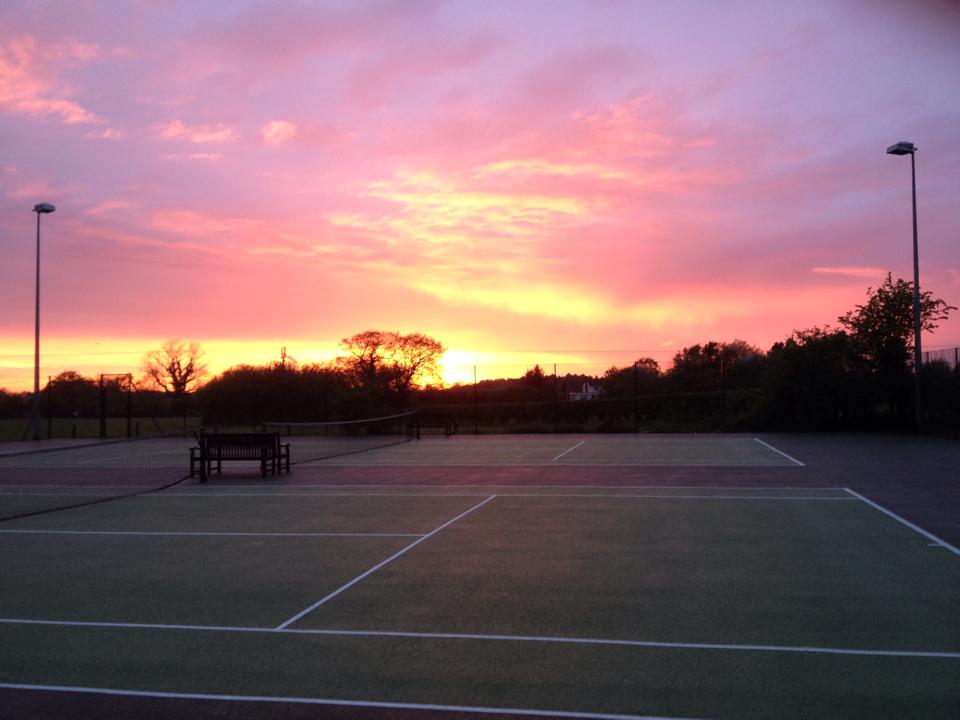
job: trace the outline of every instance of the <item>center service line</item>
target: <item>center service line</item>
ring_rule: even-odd
[[[370,575],[418,545],[494,499],[497,495],[492,495],[423,536],[334,591],[330,593],[302,611],[277,626],[275,630],[282,630]]]
[[[569,453],[576,449],[585,443],[585,440],[583,440],[571,447],[561,453],[552,459],[554,462]]]
[[[804,467],[805,464],[796,459],[784,452],[765,442],[759,438],[755,437],[754,440],[762,445],[784,457],[799,466]]]

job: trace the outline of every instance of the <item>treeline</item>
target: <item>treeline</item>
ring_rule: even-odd
[[[912,283],[888,276],[878,288],[867,290],[867,301],[837,319],[837,326],[796,331],[766,351],[739,340],[698,344],[681,349],[665,371],[651,358],[641,358],[627,367],[611,367],[601,377],[573,373],[554,378],[537,365],[518,378],[487,379],[474,384],[444,387],[438,382],[437,365],[444,347],[425,335],[367,331],[341,341],[345,354],[332,364],[299,366],[286,362],[233,368],[209,382],[197,393],[205,422],[321,421],[376,416],[412,409],[453,419],[461,432],[812,430],[907,428],[914,423],[913,312]],[[960,425],[960,374],[943,363],[930,363],[923,370],[925,419],[931,425]],[[923,329],[930,332],[955,309],[925,292],[920,298]],[[600,391],[593,399],[569,399],[587,383]]]
[[[437,365],[444,349],[441,343],[425,335],[370,330],[342,340],[343,355],[332,363],[299,365],[285,354],[277,363],[235,366],[201,385],[201,352],[198,346],[171,341],[149,356],[143,379],[153,381],[152,390],[140,390],[139,402],[155,413],[195,415],[198,422],[217,425],[346,420],[391,414],[412,409],[454,420],[460,432],[693,431],[901,429],[914,424],[913,309],[912,283],[889,276],[877,289],[868,289],[866,302],[838,318],[837,326],[796,331],[765,351],[739,340],[698,344],[681,349],[665,371],[651,358],[640,358],[626,367],[611,367],[602,375],[569,374],[555,377],[536,365],[519,378],[486,379],[474,384],[443,387]],[[960,427],[960,370],[939,361],[926,364],[921,375],[926,422],[931,426]],[[69,408],[79,416],[93,416],[103,396],[94,380],[68,373],[56,378],[48,395],[53,413]],[[923,330],[932,331],[954,308],[924,292],[920,298]],[[0,391],[0,415],[24,418],[31,396]],[[570,399],[586,385],[599,390],[588,399]],[[119,384],[112,394],[114,413],[124,390]]]
[[[128,414],[140,417],[182,415],[186,406],[190,412],[197,398],[184,395],[178,396],[139,384],[131,376],[119,375],[109,375],[102,379],[85,376],[75,371],[65,371],[50,379],[41,386],[40,401],[40,412],[42,417],[93,419],[105,414],[110,417],[123,417]],[[11,392],[0,388],[0,418],[6,419],[28,417],[32,409],[33,396],[31,392]]]

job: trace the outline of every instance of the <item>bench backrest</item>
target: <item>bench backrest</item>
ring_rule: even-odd
[[[206,455],[213,455],[225,457],[247,457],[260,458],[266,449],[268,453],[279,454],[280,442],[280,433],[258,433],[230,433],[200,434],[199,439],[202,453]]]

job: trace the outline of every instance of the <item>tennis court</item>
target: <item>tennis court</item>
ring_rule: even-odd
[[[26,717],[54,716],[73,706],[100,714],[260,717],[363,717],[852,718],[957,717],[960,707],[960,553],[955,546],[956,488],[946,469],[958,454],[951,444],[911,445],[931,476],[908,497],[896,493],[898,466],[884,457],[884,439],[831,447],[810,437],[563,435],[432,438],[296,465],[291,475],[264,479],[244,466],[233,466],[204,486],[186,480],[167,489],[0,522],[0,699]],[[114,497],[184,476],[189,441],[159,440],[140,446],[141,465],[122,459],[123,446],[0,458],[2,514]],[[294,462],[312,447],[302,442],[292,446]]]

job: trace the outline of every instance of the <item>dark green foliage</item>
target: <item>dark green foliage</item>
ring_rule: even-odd
[[[97,381],[73,371],[65,371],[53,378],[42,388],[41,399],[42,415],[68,418],[93,418],[99,415],[100,392]]]
[[[869,402],[868,381],[858,364],[852,338],[842,330],[814,328],[795,332],[786,341],[775,343],[766,357],[766,367],[762,382],[763,416],[765,424],[775,429],[828,429],[846,426],[855,427],[863,423]]]
[[[363,417],[376,410],[363,388],[354,388],[345,373],[338,369],[328,366],[310,364],[299,367],[277,363],[264,366],[243,365],[229,369],[203,387],[199,395],[206,423],[255,423],[277,421],[320,421]]]
[[[867,288],[868,301],[837,319],[855,340],[855,347],[865,365],[872,371],[899,374],[912,365],[914,341],[913,283],[902,279],[893,280],[889,273],[882,285],[875,289]],[[934,299],[928,290],[920,293],[921,326],[924,331],[929,332],[937,328],[939,322],[948,318],[950,310],[957,310],[941,299]]]
[[[23,417],[29,412],[28,405],[30,398],[28,393],[13,393],[0,388],[0,418],[19,418]]]
[[[942,360],[924,363],[922,380],[924,390],[927,421],[933,428],[953,428],[955,432],[960,428],[960,367],[952,368]]]
[[[906,425],[911,422],[914,390],[913,371],[914,337],[913,283],[901,279],[893,280],[890,273],[877,289],[867,288],[867,302],[837,319],[851,336],[851,348],[876,404],[870,410],[896,425]],[[931,331],[937,328],[939,322],[948,318],[950,311],[957,309],[940,299],[934,299],[930,292],[920,292],[921,325],[924,331]]]
[[[439,376],[438,362],[445,349],[439,341],[420,333],[403,334],[389,331],[368,330],[341,340],[341,346],[348,355],[338,358],[337,362],[344,370],[354,388],[365,390],[374,401],[385,404],[391,401],[397,407],[405,406],[411,390],[438,380]]]
[[[607,370],[603,376],[601,388],[601,397],[605,399],[634,396],[634,394],[643,395],[654,394],[660,390],[661,373],[658,362],[650,357],[639,358],[632,366],[622,368],[612,367]]]

